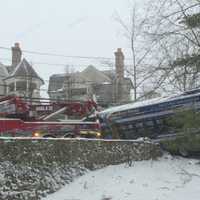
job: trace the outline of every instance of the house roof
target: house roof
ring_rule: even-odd
[[[8,79],[14,77],[20,77],[29,76],[35,78],[40,79],[43,84],[44,84],[44,81],[43,80],[37,73],[33,68],[28,62],[25,58],[16,66],[16,67],[7,78],[4,79]]]
[[[93,66],[91,65],[89,66],[85,69],[85,70],[81,72],[81,75],[86,78],[86,80],[92,83],[93,82],[95,83],[110,82],[112,81],[108,76],[101,71],[100,71]]]

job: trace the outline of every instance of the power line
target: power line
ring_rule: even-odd
[[[60,66],[69,67],[67,66],[72,67],[87,67],[90,65],[75,64],[69,64],[55,63],[40,62],[31,61],[32,64],[35,65],[33,64],[43,65],[56,66]],[[12,62],[12,60],[8,58],[2,58],[1,56],[0,60],[4,60],[7,61]],[[102,68],[106,67],[107,68],[112,68],[109,66],[105,66],[107,65],[103,64]],[[130,67],[133,65],[125,65],[125,67]]]
[[[81,67],[85,68],[89,66],[90,65],[75,64],[69,64],[55,63],[40,62],[35,61],[37,62],[31,60],[32,65],[43,65],[52,66],[56,67],[54,66],[69,67]],[[8,58],[2,58],[1,56],[0,60],[2,60],[12,62],[12,60]],[[102,68],[110,68],[110,66],[107,66],[103,65]],[[130,65],[125,65],[128,66]]]
[[[70,58],[85,59],[89,59],[104,60],[114,60],[114,58],[105,57],[93,56],[72,56],[60,54],[51,53],[41,52],[26,50],[22,50],[23,53],[32,54],[44,56],[48,56],[61,57]],[[11,51],[11,49],[7,47],[0,46],[0,49],[7,50],[7,51]]]
[[[43,65],[56,66],[66,66],[64,67],[68,66],[68,64],[54,63],[38,62],[30,61],[34,64]],[[0,60],[4,60],[7,61],[12,62],[12,60],[8,58],[0,58]],[[82,66],[84,65],[79,65]]]

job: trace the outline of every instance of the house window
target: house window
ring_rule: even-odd
[[[26,82],[19,81],[21,82],[16,82],[16,90],[19,91],[26,91],[26,86],[27,86]]]
[[[37,87],[35,83],[30,83],[29,86],[30,91],[31,90],[35,90]]]
[[[73,88],[75,89],[71,89],[71,95],[83,95],[87,94],[87,88]]]
[[[12,92],[14,91],[14,83],[11,83],[9,86],[9,91]]]
[[[19,91],[26,91],[27,89],[27,82],[25,81],[20,81],[16,82],[16,90]],[[37,87],[35,83],[29,83],[29,90],[32,91],[36,89]]]

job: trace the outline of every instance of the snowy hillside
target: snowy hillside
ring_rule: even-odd
[[[132,166],[130,167],[124,164],[116,166],[111,166],[97,171],[91,172],[77,179],[72,183],[56,193],[49,196],[42,200],[170,200],[200,200],[200,162],[197,160],[187,159],[176,157],[176,158],[166,155],[156,161],[144,161],[134,162]]]

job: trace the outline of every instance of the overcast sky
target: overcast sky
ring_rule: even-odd
[[[123,36],[121,27],[114,18],[117,12],[123,18],[127,18],[130,13],[131,0],[47,0],[0,0],[0,22],[1,26],[0,37],[0,46],[9,47],[16,42],[20,43],[22,49],[35,51],[78,56],[89,56],[114,57],[113,53],[117,47],[121,47],[124,51],[126,55],[124,56],[128,57],[128,44]],[[101,65],[93,60],[89,60],[69,59],[61,57],[55,57],[31,55],[23,55],[31,62],[33,63],[37,71],[46,80],[50,74],[63,72],[64,67],[60,66],[35,65],[36,62],[70,64],[74,64],[78,67],[88,65],[86,64]],[[5,59],[6,58],[10,59],[11,55],[9,51],[0,50],[0,62],[5,63],[9,63]]]

